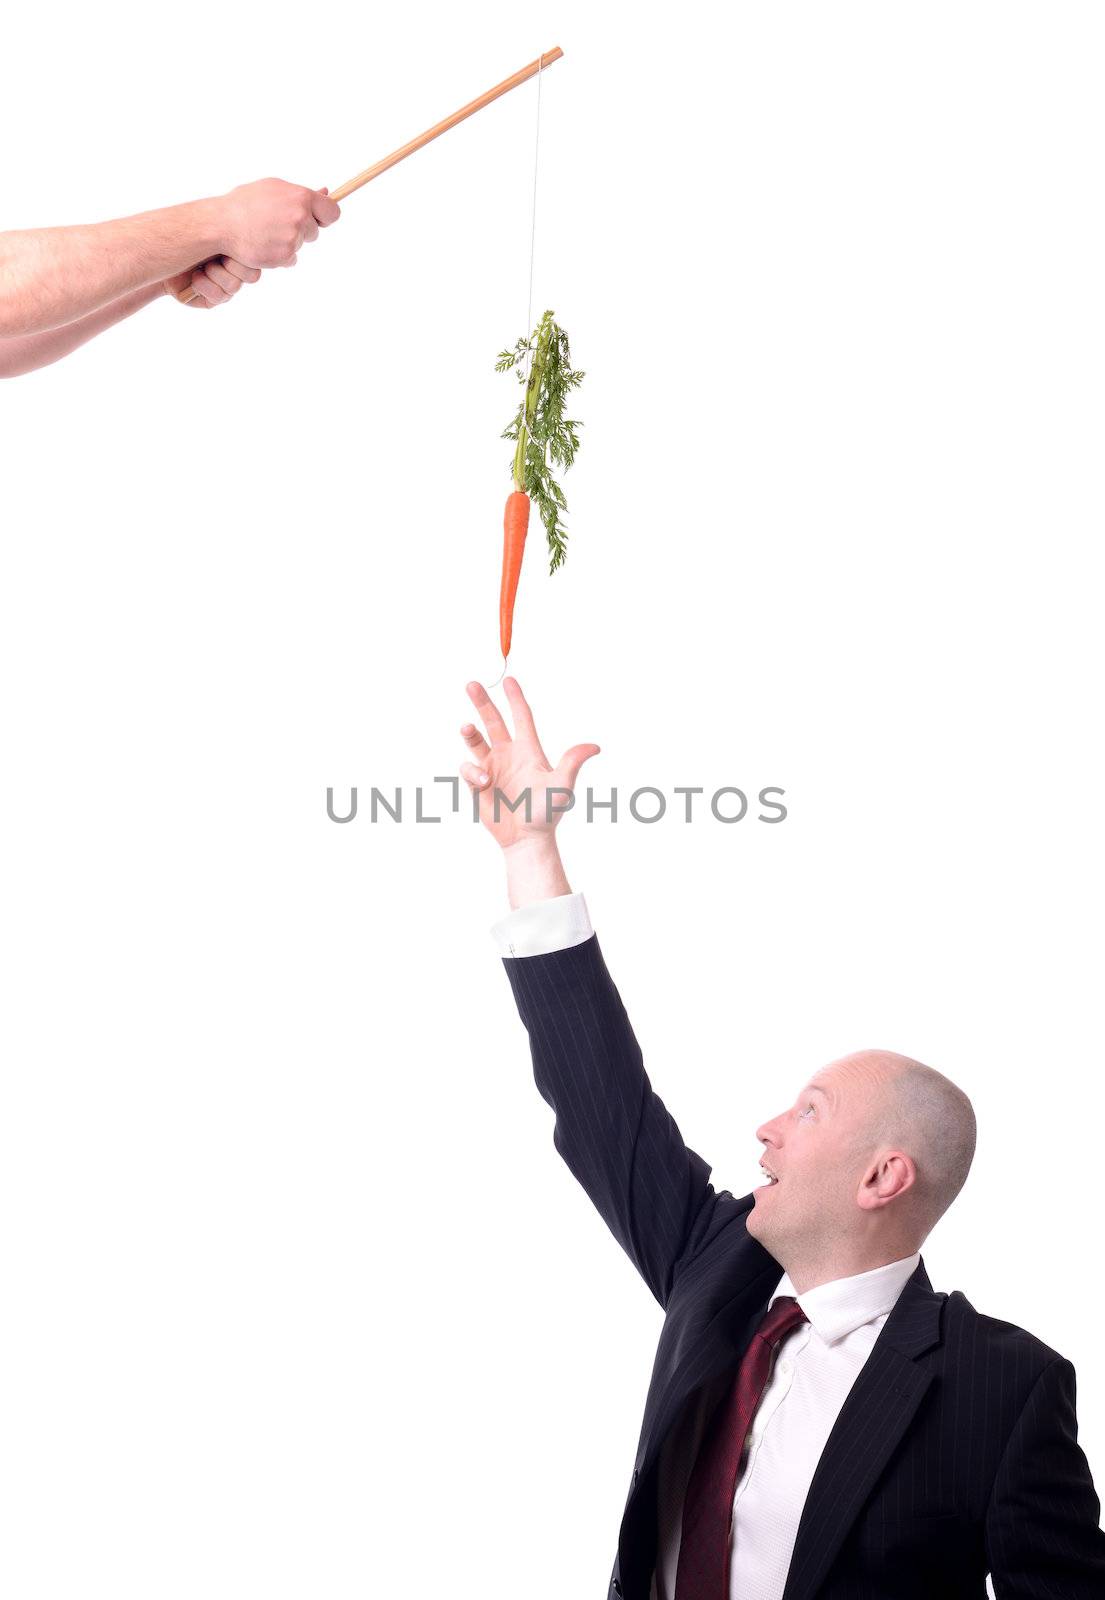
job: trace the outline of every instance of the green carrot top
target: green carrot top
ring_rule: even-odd
[[[579,385],[585,374],[571,369],[568,335],[555,321],[553,312],[547,309],[530,337],[519,339],[513,350],[502,350],[496,362],[496,372],[518,367],[518,380],[526,385],[514,419],[501,436],[517,441],[511,468],[516,489],[527,494],[537,505],[546,530],[551,559],[550,574],[565,561],[567,534],[560,517],[568,507],[562,490],[552,473],[551,462],[565,469],[571,466],[580,443],[577,431],[583,424],[563,414],[569,390]],[[527,383],[524,357],[532,352]]]

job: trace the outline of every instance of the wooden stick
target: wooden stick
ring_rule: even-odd
[[[516,87],[563,56],[561,47],[555,47],[391,154],[332,191],[329,198],[340,201],[431,141],[504,94]],[[178,292],[176,298],[186,304],[196,297],[189,287]]]
[[[559,46],[551,50],[390,155],[343,184],[331,193],[331,198],[340,201],[394,165],[499,97],[535,75],[564,54]]]

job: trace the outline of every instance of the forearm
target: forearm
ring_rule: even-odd
[[[160,281],[126,295],[86,316],[43,333],[31,334],[13,338],[0,338],[0,378],[19,376],[57,361],[89,340],[162,296],[165,288]]]
[[[19,337],[57,329],[108,306],[135,291],[156,285],[198,262],[226,251],[223,207],[219,199],[201,200],[103,223],[0,233],[0,337]]]
[[[524,839],[504,850],[507,873],[507,885],[509,901],[512,911],[539,900],[572,893],[562,864],[554,834],[547,837]]]
[[[555,952],[502,960],[530,1045],[534,1077],[540,1095],[555,1110],[554,1145],[662,1306],[666,1306],[678,1262],[729,1215],[719,1211],[708,1164],[684,1143],[678,1126],[651,1085],[625,1007],[607,969],[595,937]]]

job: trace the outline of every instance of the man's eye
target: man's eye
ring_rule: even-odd
[[[805,1109],[799,1113],[799,1118],[802,1120],[807,1120],[814,1115],[814,1107],[811,1105],[807,1105]]]

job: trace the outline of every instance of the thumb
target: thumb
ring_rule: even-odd
[[[580,744],[569,748],[562,757],[557,770],[565,779],[569,786],[573,786],[580,769],[585,761],[591,757],[600,753],[600,747],[593,744]]]
[[[327,226],[340,217],[341,212],[337,202],[331,199],[328,185],[314,191],[317,196],[328,200],[329,204],[333,209],[331,214],[320,217],[316,211],[315,215],[316,219],[321,227]]]

